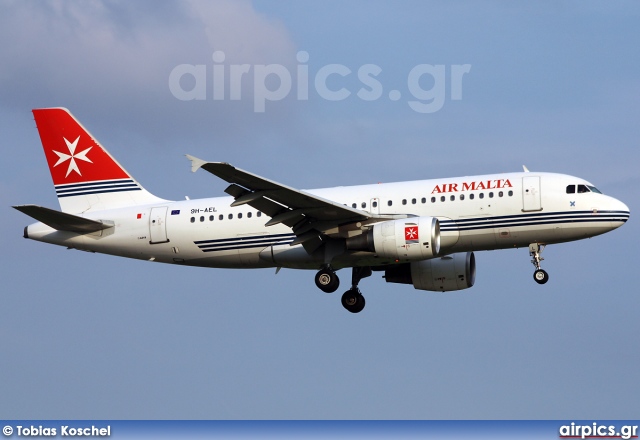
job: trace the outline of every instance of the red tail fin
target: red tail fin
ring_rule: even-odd
[[[70,113],[66,108],[48,108],[46,109],[34,109],[33,112],[51,174],[62,209],[66,212],[84,212],[88,210],[97,210],[155,202],[160,200],[146,191],[132,177]]]
[[[33,112],[53,180],[55,185],[115,179],[132,178],[104,149],[70,113],[67,109],[59,108],[50,108],[48,109],[34,109]]]

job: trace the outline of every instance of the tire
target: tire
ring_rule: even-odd
[[[343,307],[347,310],[352,313],[357,313],[361,312],[364,308],[366,303],[364,298],[357,289],[350,289],[344,293],[341,300]]]
[[[541,269],[539,269],[534,272],[533,277],[535,281],[539,284],[544,284],[549,280],[549,276],[547,272]]]
[[[323,269],[318,271],[315,277],[315,282],[317,287],[321,290],[326,293],[330,293],[334,292],[338,289],[339,285],[339,279],[336,273],[329,269]]]

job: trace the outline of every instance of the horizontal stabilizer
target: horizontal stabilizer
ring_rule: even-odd
[[[12,206],[17,210],[57,230],[79,233],[90,233],[110,228],[114,226],[101,221],[93,220],[66,213],[35,205]]]

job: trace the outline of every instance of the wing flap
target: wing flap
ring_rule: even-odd
[[[35,205],[20,205],[12,207],[17,210],[57,230],[79,233],[88,233],[95,232],[113,227],[113,224],[107,224],[102,221],[93,220],[39,206]]]

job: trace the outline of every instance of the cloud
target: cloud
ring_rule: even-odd
[[[211,81],[214,50],[223,50],[226,55],[226,63],[266,64],[270,63],[291,64],[295,62],[294,45],[284,26],[256,11],[250,2],[245,0],[190,1],[186,3],[142,1],[85,2],[71,1],[36,2],[27,0],[4,2],[0,6],[0,55],[4,65],[0,72],[0,105],[25,113],[33,107],[52,106],[67,106],[76,114],[89,113],[107,127],[121,127],[147,120],[151,132],[159,138],[171,136],[177,125],[188,131],[203,133],[215,120],[218,134],[237,131],[238,119],[245,111],[251,111],[254,102],[249,89],[241,102],[180,102],[171,94],[168,84],[170,72],[179,64],[202,64],[208,69],[206,80]],[[279,115],[275,112],[268,119]]]
[[[227,54],[226,62],[237,63],[267,64],[272,63],[288,64],[292,62],[295,48],[283,23],[268,18],[256,12],[249,1],[221,0],[214,2],[206,2],[193,0],[188,3],[191,14],[198,21],[202,23],[211,48],[216,51],[221,50]]]

